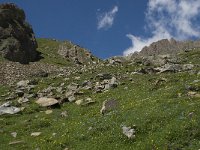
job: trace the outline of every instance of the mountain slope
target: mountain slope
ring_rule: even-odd
[[[105,61],[100,60],[85,49],[68,41],[60,41],[49,39],[37,39],[38,48],[41,58],[26,65],[10,61],[0,56],[0,150],[37,149],[64,150],[70,149],[79,150],[100,150],[104,149],[108,150],[119,149],[119,150],[164,149],[188,150],[199,149],[200,145],[200,80],[200,49],[197,42],[189,42],[192,46],[188,48],[188,42],[180,42],[164,40],[153,43],[148,48],[144,48],[139,54],[134,54],[130,58],[120,57],[114,57]]]
[[[29,80],[36,85],[29,91],[24,90],[25,94],[37,93],[35,97],[29,98],[30,102],[19,104],[19,97],[12,98],[12,106],[22,107],[26,108],[17,115],[5,115],[1,116],[0,125],[1,129],[1,138],[0,142],[3,150],[6,146],[9,149],[34,149],[38,148],[43,149],[62,149],[66,148],[73,149],[150,149],[199,149],[200,131],[199,125],[200,121],[199,115],[200,111],[199,109],[200,103],[199,99],[200,89],[200,66],[199,62],[200,50],[198,49],[179,54],[180,61],[179,65],[190,64],[194,65],[192,69],[186,70],[172,71],[160,73],[145,73],[140,71],[141,69],[156,68],[153,66],[147,66],[133,62],[127,62],[116,64],[111,64],[103,62],[93,67],[88,66],[88,69],[75,71],[68,75],[55,75],[45,78],[41,77]],[[42,95],[57,98],[60,102],[60,107],[41,107],[34,102]],[[115,99],[118,103],[118,107],[102,115],[100,111],[104,100]],[[136,130],[135,139],[128,139],[122,132],[122,126],[132,126]],[[5,102],[6,98],[10,97],[17,87],[2,87],[0,89],[2,97],[1,102]],[[70,103],[66,96],[67,92],[69,92],[69,88],[76,83],[78,92],[75,96],[75,101]],[[97,87],[101,86],[106,87],[112,77],[117,79],[117,86],[112,87],[98,91]],[[76,104],[78,100],[85,100],[90,97],[95,103],[80,105]],[[30,136],[34,132],[42,132],[38,137]],[[17,132],[17,138],[12,138],[11,132]],[[21,143],[8,145],[14,141],[21,141]],[[50,110],[53,112],[48,114],[46,110]],[[92,88],[85,88],[88,86]]]

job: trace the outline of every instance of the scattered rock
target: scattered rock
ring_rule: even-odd
[[[61,87],[57,87],[56,90],[58,93],[62,93],[63,92],[63,88]]]
[[[135,139],[135,129],[130,127],[123,126],[122,128],[123,132],[124,135],[128,137],[128,139]]]
[[[69,95],[68,100],[69,102],[73,102],[77,99],[73,96],[74,95],[70,96]]]
[[[188,71],[193,69],[194,67],[194,65],[192,64],[184,64],[182,67],[183,72],[184,71]]]
[[[47,74],[49,73],[44,70],[40,70],[42,69],[38,70],[37,71],[37,72],[32,73],[32,76],[35,77],[45,77],[43,78],[48,77],[49,74]]]
[[[82,98],[81,100],[77,100],[75,103],[78,105],[80,105],[84,103],[84,100]]]
[[[79,87],[79,85],[75,83],[71,83],[71,84],[67,86],[68,90],[72,91],[76,91]]]
[[[11,135],[12,137],[16,138],[17,136],[17,132],[12,132]]]
[[[58,133],[52,133],[52,136],[54,136]]]
[[[178,64],[170,64],[168,63],[160,67],[154,68],[158,71],[160,72],[158,73],[170,72],[174,73],[184,71],[188,71],[193,69],[194,67],[194,65],[192,64],[186,64],[182,65]]]
[[[18,103],[20,103],[20,104],[29,102],[29,99],[25,97],[22,97],[18,99]]]
[[[95,78],[97,79],[104,80],[108,80],[112,78],[112,75],[107,73],[100,73],[102,74],[98,74]]]
[[[67,98],[71,97],[69,96],[74,96],[74,92],[72,91],[66,91],[65,96]]]
[[[167,79],[165,78],[159,78],[161,79],[157,79],[154,84],[156,86],[157,86],[164,82],[167,82]]]
[[[80,76],[76,77],[73,78],[76,80],[80,80]]]
[[[110,65],[117,65],[121,64],[126,61],[124,57],[119,56],[116,56],[112,57],[108,59],[107,60]]]
[[[117,100],[113,99],[109,100],[104,101],[102,107],[100,111],[102,115],[103,114],[104,116],[105,113],[115,109],[116,108],[118,104]]]
[[[152,67],[148,67],[146,68],[142,68],[138,70],[137,71],[132,73],[133,74],[153,74],[158,72],[158,70]]]
[[[58,104],[58,100],[57,100],[53,98],[42,97],[40,98],[35,102],[38,104],[43,107],[46,107],[51,106],[57,104]]]
[[[22,97],[24,95],[24,91],[23,91],[19,89],[15,90],[15,95],[16,93],[18,97]]]
[[[50,110],[46,110],[45,113],[46,114],[48,115],[52,113],[54,111]]]
[[[21,109],[13,106],[10,106],[11,103],[9,102],[8,102],[4,103],[4,104],[0,106],[0,115],[5,114],[15,114],[21,111]]]
[[[110,80],[106,79],[104,79],[104,80],[100,82],[96,82],[96,84],[94,88],[96,93],[100,93],[104,91],[108,90],[112,88],[116,88],[118,85],[117,79],[115,77],[111,77],[111,79]]]
[[[86,106],[87,105],[95,103],[97,101],[95,101],[90,98],[86,98],[86,99],[77,100],[75,103],[78,105]]]
[[[192,91],[190,91],[186,94],[191,97],[200,98],[200,94],[196,92]]]
[[[190,112],[188,115],[189,118],[191,118],[196,114],[194,112]]]
[[[117,79],[114,77],[112,77],[109,83],[110,87],[112,88],[116,88],[118,85]]]
[[[58,50],[58,54],[70,61],[73,62],[78,65],[88,65],[94,63],[98,63],[99,61],[99,59],[95,58],[89,51],[77,45],[75,45],[70,42],[69,42],[66,41],[61,44],[60,45]]]
[[[87,80],[85,80],[84,82],[83,80],[82,87],[90,85],[92,85],[91,81]]]
[[[22,80],[18,82],[17,85],[18,89],[20,87],[27,87],[29,83],[29,80]]]
[[[60,115],[62,116],[60,117],[68,117],[68,115],[67,111],[63,111]]]
[[[32,134],[31,132],[31,136],[36,137],[42,134],[40,133],[42,132],[33,132]]]

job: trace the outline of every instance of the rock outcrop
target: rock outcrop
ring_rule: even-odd
[[[95,64],[99,61],[99,59],[95,57],[87,50],[79,46],[66,41],[62,43],[59,47],[58,54],[67,59],[70,61],[74,61],[73,62],[80,65]]]
[[[38,52],[36,51],[37,45],[37,44],[33,31],[31,27],[25,20],[25,14],[23,10],[19,8],[14,4],[10,3],[5,3],[7,4],[1,4],[0,7],[0,55],[5,58],[12,61],[19,62],[25,64],[34,61],[38,58]]]
[[[149,46],[145,46],[140,52],[136,52],[126,57],[129,60],[140,57],[146,57],[153,56],[166,55],[168,54],[173,55],[183,51],[189,51],[193,49],[200,48],[200,42],[199,40],[195,41],[177,41],[173,39],[167,40],[169,39],[162,39],[162,40],[155,42],[154,42]]]

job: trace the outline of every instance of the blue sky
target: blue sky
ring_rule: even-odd
[[[31,24],[36,35],[36,37],[45,38],[52,38],[60,40],[69,40],[77,44],[90,50],[95,55],[101,58],[106,58],[117,55],[129,54],[137,50],[139,51],[142,47],[162,38],[171,38],[182,39],[199,38],[199,18],[200,0],[190,0],[190,2],[183,0],[182,1],[178,0],[0,0],[1,3],[6,2],[14,2],[20,7],[24,9],[27,17],[27,21]],[[183,13],[188,13],[188,4],[190,8],[195,9],[188,15]],[[184,26],[182,30],[178,29],[179,25]],[[177,12],[177,8],[182,10]],[[165,22],[163,18],[166,18]]]

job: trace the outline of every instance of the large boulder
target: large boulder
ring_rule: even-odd
[[[19,8],[14,4],[10,3],[5,3],[7,4],[1,4],[0,7],[0,55],[9,60],[19,62],[25,64],[31,61],[35,61],[36,60],[38,56],[38,52],[36,51],[37,45],[37,44],[33,31],[31,27],[25,20],[25,14],[23,10]]]

